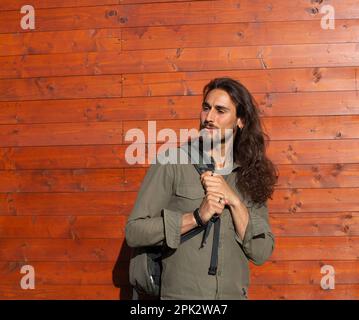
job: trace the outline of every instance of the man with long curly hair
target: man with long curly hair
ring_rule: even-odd
[[[246,88],[239,81],[225,77],[213,79],[203,88],[203,99],[200,117],[200,128],[207,138],[212,139],[209,150],[204,150],[213,158],[218,159],[218,148],[213,148],[218,142],[221,155],[226,149],[226,130],[233,130],[233,164],[227,174],[218,174],[217,170],[204,172],[199,176],[192,164],[151,164],[140,190],[137,199],[126,226],[126,240],[130,247],[161,246],[167,249],[162,258],[162,266],[160,299],[248,299],[247,292],[249,284],[249,261],[261,266],[271,255],[274,247],[274,238],[268,220],[267,200],[272,196],[278,176],[275,166],[266,156],[265,132],[263,132],[255,100]],[[204,231],[181,243],[181,236],[201,227]],[[215,163],[215,169],[222,170],[226,163]],[[218,225],[209,229],[208,225]]]

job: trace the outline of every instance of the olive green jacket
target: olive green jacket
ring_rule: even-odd
[[[194,211],[201,203],[205,195],[198,172],[192,164],[163,164],[157,163],[150,166],[139,191],[136,202],[126,225],[126,239],[129,246],[134,247],[161,245],[165,244],[174,251],[162,260],[163,269],[161,279],[161,299],[248,299],[247,292],[249,284],[249,270],[248,261],[250,260],[257,265],[263,264],[270,256],[274,247],[274,239],[268,220],[268,210],[266,204],[258,208],[249,204],[238,191],[235,185],[235,177],[238,164],[234,165],[232,172],[223,177],[238,195],[247,208],[250,216],[243,240],[236,233],[230,211],[226,205],[221,217],[221,223],[217,272],[215,276],[207,274],[210,263],[213,238],[213,229],[212,227],[205,246],[201,249],[202,233],[180,244],[182,218],[182,214]]]

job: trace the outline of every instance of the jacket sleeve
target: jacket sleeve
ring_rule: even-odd
[[[171,248],[177,248],[180,242],[182,219],[182,213],[166,209],[171,199],[174,189],[175,169],[173,164],[163,164],[157,163],[151,165],[148,170],[140,188],[135,204],[127,222],[125,231],[127,244],[131,247],[135,247],[161,245],[165,243]]]
[[[274,248],[274,236],[271,231],[270,225],[268,219],[268,210],[267,203],[259,207],[253,206],[248,208],[249,216],[248,225],[247,225],[243,240],[241,238],[237,233],[235,237],[238,243],[242,246],[243,250],[247,256],[254,264],[259,265],[263,264],[271,255]]]

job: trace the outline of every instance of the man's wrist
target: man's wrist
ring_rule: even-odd
[[[193,215],[196,222],[197,226],[204,227],[202,226],[206,226],[206,224],[202,219],[200,215],[199,208],[198,208],[194,210]]]
[[[240,198],[236,197],[234,201],[233,202],[229,204],[229,206],[231,209],[240,208],[242,206],[242,202],[241,202]]]

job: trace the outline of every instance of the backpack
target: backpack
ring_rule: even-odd
[[[133,248],[130,260],[129,271],[129,277],[130,283],[133,289],[133,293],[132,300],[139,300],[139,294],[144,294],[150,296],[159,298],[160,294],[160,284],[162,268],[162,259],[166,254],[170,253],[169,249],[161,246],[148,246],[144,247]],[[202,243],[204,243],[209,233],[212,224],[215,224],[214,235],[214,240],[212,250],[211,265],[210,263],[209,274],[215,275],[218,257],[218,248],[219,234],[220,220],[217,215],[214,215],[207,225],[203,227],[199,226],[189,231],[181,236],[181,243],[190,239],[199,233],[205,231]],[[203,163],[203,156],[201,152],[199,154],[199,163],[192,164],[200,175],[206,171],[214,171],[213,159],[211,159],[211,163],[207,164]],[[187,151],[191,160],[190,150]]]

